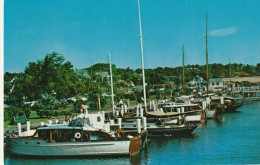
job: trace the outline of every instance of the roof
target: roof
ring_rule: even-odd
[[[189,104],[181,103],[177,103],[174,105],[167,105],[164,107],[172,108],[185,107],[191,107],[198,106],[198,104]]]
[[[88,71],[83,69],[76,69],[75,72],[76,74],[81,76],[88,77],[89,77]]]
[[[146,114],[152,116],[157,117],[165,117],[172,116],[176,116],[184,114],[195,113],[193,112],[205,111],[203,110],[192,110],[194,111],[180,112],[181,113],[175,112],[166,112],[168,113],[160,112],[156,111],[158,112],[149,112]]]
[[[210,77],[209,82],[222,82],[223,80],[223,78],[211,78]]]
[[[96,75],[101,75],[103,77],[110,77],[109,73],[107,72],[96,72]]]
[[[74,126],[59,125],[54,125],[52,126],[45,126],[37,128],[37,130],[42,130],[57,129],[73,129],[71,130],[76,129],[84,129],[82,127]]]

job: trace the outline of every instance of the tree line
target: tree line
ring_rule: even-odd
[[[57,99],[61,99],[81,94],[89,94],[96,98],[101,94],[101,88],[106,86],[109,91],[109,81],[102,80],[100,75],[96,74],[98,72],[109,72],[109,63],[98,63],[82,70],[87,70],[89,76],[87,77],[76,74],[71,63],[65,59],[62,55],[54,51],[53,53],[47,54],[44,59],[34,62],[30,62],[23,73],[5,73],[4,78],[5,82],[9,81],[14,77],[16,77],[14,84],[14,88],[13,93],[17,98],[21,100],[25,98],[29,100],[36,100],[42,98],[42,94],[55,94]],[[260,76],[260,62],[256,66],[252,65],[238,64],[234,63],[225,65],[217,63],[209,64],[209,72],[210,78],[228,77],[231,70],[231,77],[238,76]],[[154,69],[145,69],[146,82],[150,85],[159,84],[173,84],[178,85],[182,84],[182,67],[158,67]],[[129,84],[136,85],[142,85],[142,73],[140,68],[134,70],[128,67],[126,68],[118,68],[113,63],[112,67],[113,71],[113,78],[114,82],[118,87],[123,86],[129,86]],[[198,76],[202,77],[206,80],[206,65],[194,65],[185,65],[185,80],[186,82],[190,81],[193,77]]]

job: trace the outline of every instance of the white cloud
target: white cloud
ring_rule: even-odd
[[[228,28],[220,29],[209,31],[209,36],[225,36],[235,34],[237,32],[237,28],[235,27],[230,27]]]

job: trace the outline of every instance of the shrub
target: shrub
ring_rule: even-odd
[[[41,118],[44,117],[50,118],[50,117],[54,115],[54,111],[50,110],[38,110],[37,113],[37,115],[41,117]]]
[[[128,99],[132,101],[136,100],[136,96],[135,93],[129,93],[124,95],[126,99]]]
[[[42,104],[36,103],[32,106],[32,110],[38,110],[43,109],[44,106]]]
[[[72,111],[70,110],[63,110],[65,111],[60,111],[60,115],[63,115],[68,116],[72,114]]]

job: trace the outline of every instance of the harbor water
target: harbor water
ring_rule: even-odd
[[[94,165],[103,164],[162,164],[162,165],[169,164],[260,164],[260,129],[259,125],[260,119],[260,102],[248,102],[238,109],[236,113],[229,113],[218,116],[218,120],[208,120],[206,126],[200,126],[190,135],[183,137],[163,136],[165,137],[151,137],[148,141],[147,148],[137,155],[132,157],[76,157],[68,158],[70,157],[56,158],[37,158],[17,156],[11,154],[5,149],[4,164],[9,165],[27,164],[31,165],[38,164],[36,165],[47,164],[60,164],[64,165],[69,164],[96,164]]]

